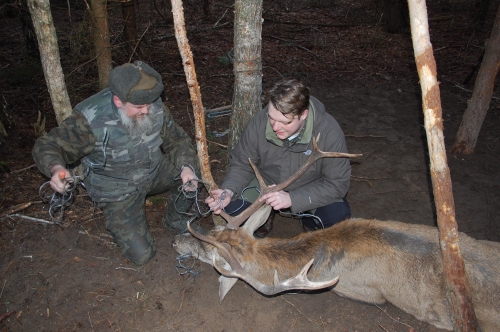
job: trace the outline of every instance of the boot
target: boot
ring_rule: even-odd
[[[164,227],[175,232],[180,233],[187,231],[187,222],[192,218],[187,213],[190,209],[193,203],[194,203],[194,199],[188,198],[182,195],[178,197],[176,195],[170,194],[167,203],[167,210],[162,220]]]
[[[254,232],[254,236],[259,238],[263,238],[267,236],[271,231],[273,227],[273,222],[275,215],[275,210],[271,210],[271,212],[268,218],[265,223],[261,226]]]

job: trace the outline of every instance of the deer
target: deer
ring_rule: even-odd
[[[270,296],[292,290],[311,290],[328,289],[343,297],[362,302],[379,305],[389,302],[420,320],[446,330],[453,330],[450,306],[446,294],[442,258],[439,245],[439,235],[436,227],[393,221],[386,221],[351,218],[327,228],[299,234],[291,238],[255,238],[252,233],[265,222],[271,210],[270,206],[256,200],[252,205],[235,218],[222,211],[221,215],[227,222],[227,226],[218,226],[204,234],[198,233],[188,224],[189,233],[177,235],[172,243],[174,250],[183,255],[190,255],[213,266],[221,275],[219,279],[219,297],[221,302],[239,278],[261,293]],[[477,319],[484,332],[500,331],[500,243],[475,239],[460,232],[459,237],[460,250],[464,260],[467,279]],[[261,187],[262,196],[269,192],[282,190],[295,181],[316,160],[326,157],[357,157],[361,155],[321,151],[316,144],[319,136],[313,140],[314,151],[304,165],[291,177],[278,185],[266,186],[256,166],[249,160]]]

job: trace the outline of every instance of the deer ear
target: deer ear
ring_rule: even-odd
[[[219,288],[219,292],[220,302],[222,302],[225,296],[234,285],[237,282],[238,278],[231,278],[221,275],[219,278],[220,285]]]
[[[269,204],[265,204],[259,208],[252,216],[250,216],[243,226],[240,229],[244,230],[246,232],[250,235],[253,236],[253,234],[259,227],[263,225],[269,216],[270,213],[272,208]]]

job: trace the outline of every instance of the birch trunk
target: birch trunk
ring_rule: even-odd
[[[500,6],[499,6],[492,31],[490,37],[486,43],[486,48],[473,91],[472,98],[468,101],[468,105],[461,122],[452,151],[452,153],[458,153],[469,154],[473,152],[476,145],[482,124],[489,108],[494,88],[495,79],[498,73],[500,66]]]
[[[94,42],[97,58],[97,62],[99,81],[99,87],[101,90],[109,86],[109,76],[112,69],[112,59],[109,29],[107,7],[107,0],[91,0],[92,12],[92,17],[93,15],[95,25],[94,29]]]
[[[262,80],[261,47],[262,17],[262,0],[236,0],[235,5],[234,52],[234,70],[235,80],[230,123],[230,132],[228,146],[229,152],[235,147],[240,137],[248,122],[257,112],[261,110]]]
[[[37,37],[41,61],[47,86],[51,98],[58,125],[71,114],[72,109],[68,94],[60,61],[60,56],[58,46],[57,37],[51,13],[49,0],[27,0],[35,31]]]
[[[124,25],[124,35],[126,43],[126,48],[129,58],[132,58],[135,48],[137,31],[136,33],[136,24],[135,5],[133,0],[123,0],[121,3],[122,13],[125,24]]]
[[[437,213],[441,251],[443,259],[444,279],[447,289],[447,294],[450,305],[453,325],[455,331],[479,331],[480,329],[475,315],[465,274],[465,268],[458,242],[458,234],[450,173],[448,167],[443,132],[442,112],[439,86],[437,80],[437,70],[429,35],[428,20],[425,0],[409,0],[410,23],[416,64],[421,84],[423,108],[430,160],[430,166],[434,197]]]
[[[175,34],[182,59],[188,87],[192,103],[195,121],[195,136],[197,148],[197,152],[200,164],[201,172],[201,176],[206,186],[208,185],[207,190],[213,190],[218,188],[211,174],[208,152],[208,148],[206,140],[205,121],[205,116],[202,101],[201,94],[196,75],[193,57],[187,37],[186,33],[183,9],[182,0],[171,0],[174,22]],[[213,215],[215,225],[225,225],[225,221],[219,216]]]

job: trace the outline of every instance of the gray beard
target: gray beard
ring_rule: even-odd
[[[143,133],[144,135],[151,131],[154,121],[154,117],[157,111],[157,107],[151,106],[149,113],[145,115],[140,119],[133,117],[129,117],[119,108],[119,114],[123,125],[127,130],[132,137],[141,137]]]

